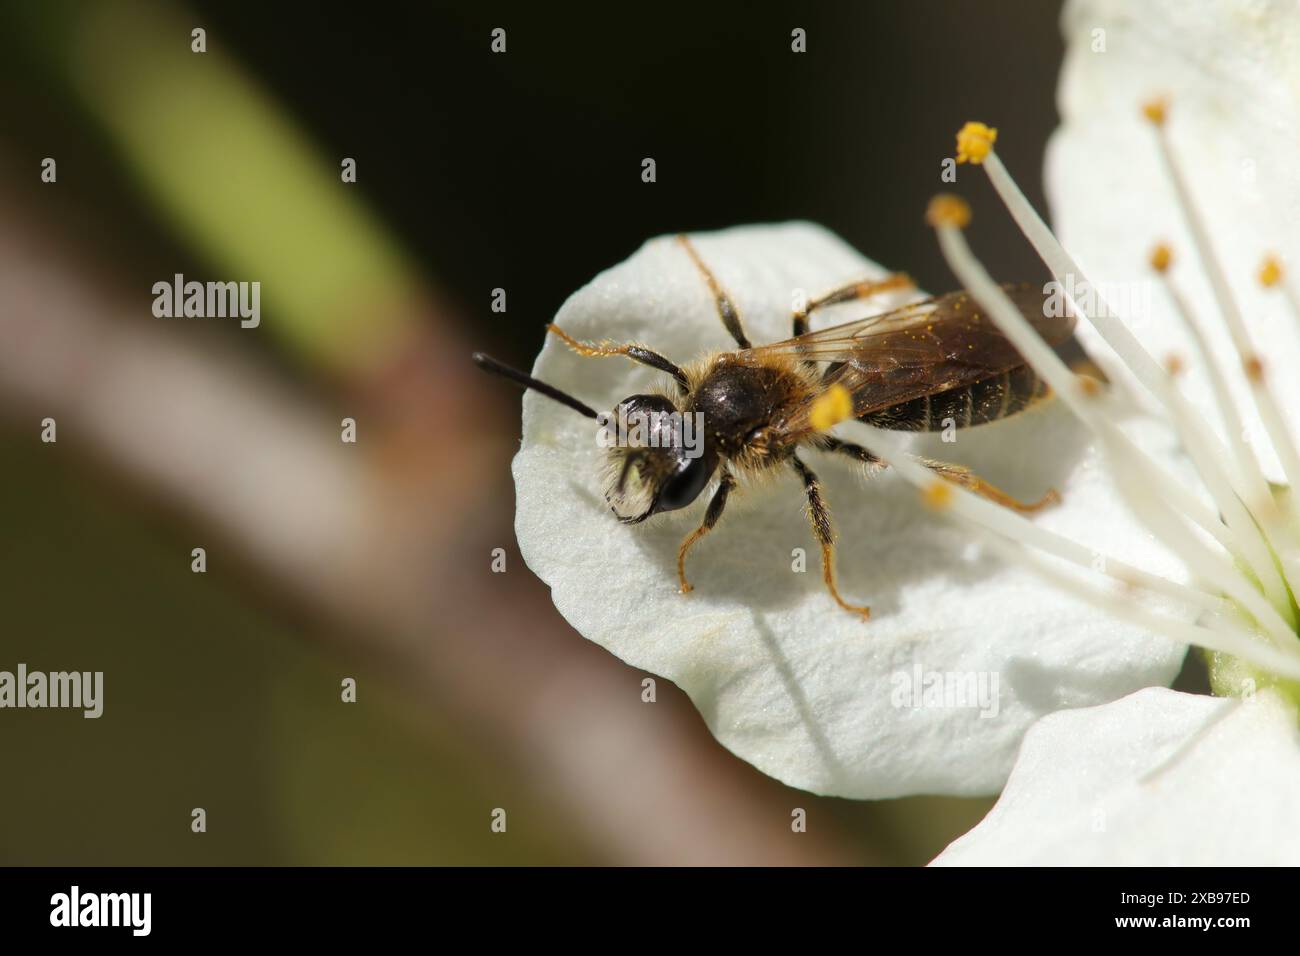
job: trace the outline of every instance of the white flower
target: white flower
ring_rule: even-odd
[[[1256,507],[1250,471],[1292,481],[1300,378],[1291,371],[1300,357],[1300,314],[1286,270],[1300,266],[1300,182],[1292,158],[1300,133],[1300,4],[1240,1],[1203,5],[1166,2],[1125,3],[1084,0],[1070,4],[1063,19],[1069,45],[1060,94],[1064,121],[1049,151],[1048,180],[1058,233],[1089,274],[1109,282],[1140,283],[1153,240],[1164,240],[1176,253],[1150,311],[1131,324],[1156,355],[1178,354],[1189,369],[1178,384],[1232,451],[1228,466],[1246,503]],[[1211,672],[1217,691],[1245,695],[1245,701],[1190,696],[1152,688],[1103,707],[1048,716],[1029,731],[1006,789],[986,820],[943,852],[935,864],[1267,865],[1300,863],[1300,757],[1295,682],[1251,695],[1258,670],[1240,660],[1212,654]],[[1296,581],[1294,512],[1266,515],[1264,530],[1288,582]],[[1134,102],[1157,92],[1171,96],[1158,134],[1138,114]],[[1186,300],[1206,342],[1199,346],[1170,294]],[[1241,319],[1235,337],[1215,317],[1224,304]],[[1261,262],[1269,252],[1281,259],[1282,274],[1260,274]],[[1201,234],[1189,229],[1189,208]]]
[[[1090,275],[1129,289],[1141,287],[1155,274],[1146,259],[1157,240],[1173,251],[1173,265],[1162,270],[1149,309],[1127,319],[1151,355],[1174,356],[1186,370],[1178,382],[1181,391],[1221,438],[1234,486],[1248,507],[1264,516],[1266,538],[1288,583],[1300,576],[1300,541],[1293,510],[1281,517],[1260,506],[1265,479],[1295,485],[1300,479],[1300,375],[1300,305],[1290,272],[1300,268],[1300,182],[1293,156],[1300,133],[1300,3],[1238,0],[1212,4],[1075,0],[1062,17],[1068,45],[1059,96],[1064,121],[1048,149],[1047,181],[1058,236]],[[1150,97],[1168,97],[1165,121],[1153,127],[1134,105]],[[1230,692],[1242,669],[1217,660],[1212,670],[1218,690]]]
[[[679,595],[675,566],[678,543],[700,521],[708,491],[689,509],[632,526],[618,524],[602,496],[602,455],[592,421],[534,392],[524,398],[523,446],[515,461],[518,540],[529,567],[551,586],[555,605],[577,630],[634,666],[671,679],[689,694],[716,737],[734,753],[791,785],[821,793],[864,798],[923,792],[988,793],[1002,786],[1024,730],[1044,713],[1113,700],[1146,685],[1168,683],[1180,666],[1185,646],[1109,617],[1043,584],[1038,577],[973,547],[967,531],[921,508],[916,493],[890,471],[865,483],[858,466],[823,453],[805,452],[805,461],[819,473],[839,535],[838,578],[845,597],[873,606],[870,622],[838,609],[822,586],[818,550],[804,513],[803,490],[793,474],[733,495],[718,527],[692,550],[687,569],[695,591]],[[1176,572],[1176,565],[1126,513],[1084,433],[1063,409],[1051,402],[1013,419],[964,433],[955,444],[926,440],[927,455],[971,464],[985,477],[1028,499],[1057,486],[1065,503],[1034,517],[1034,524],[1154,571]],[[678,243],[659,238],[570,297],[555,323],[578,339],[641,342],[679,363],[731,344],[701,277]],[[694,237],[698,251],[736,300],[750,338],[762,343],[790,336],[792,299],[882,271],[819,227],[795,224],[744,228]],[[620,358],[581,358],[550,337],[533,374],[603,411],[665,377]],[[953,706],[924,694],[936,681],[985,687],[986,706]],[[814,327],[867,313],[862,305],[820,317]],[[791,571],[795,548],[806,552],[806,573]]]
[[[1300,315],[1273,323],[1279,350],[1258,351],[1229,279],[1244,253],[1218,258],[1219,214],[1237,209],[1236,185],[1222,186],[1202,209],[1196,163],[1220,144],[1209,138],[1244,101],[1217,84],[1191,94],[1192,166],[1184,166],[1163,109],[1151,106],[1146,128],[1137,121],[1139,99],[1184,82],[1185,48],[1160,49],[1171,64],[1153,92],[1135,58],[1160,45],[1162,22],[1126,6],[1077,4],[1065,17],[1070,30],[1087,34],[1094,62],[1073,42],[1062,95],[1069,121],[1054,150],[1075,166],[1054,165],[1053,194],[1081,241],[1088,276],[1029,206],[992,149],[997,131],[970,123],[959,142],[959,161],[983,162],[998,192],[1080,312],[1083,336],[1123,395],[1133,394],[1157,414],[1127,421],[1061,363],[979,265],[960,233],[968,212],[954,199],[933,207],[932,222],[956,276],[1062,400],[971,434],[952,447],[929,439],[911,447],[897,435],[849,422],[839,427],[895,466],[865,488],[852,469],[811,451],[805,458],[821,475],[840,534],[840,590],[877,610],[869,625],[839,611],[813,574],[799,574],[798,552],[814,551],[795,478],[733,496],[720,526],[692,552],[693,595],[676,594],[676,543],[699,522],[707,493],[688,511],[632,529],[615,525],[601,496],[601,460],[590,421],[534,393],[525,400],[524,445],[516,461],[519,543],[530,566],[551,585],[558,609],[584,634],[633,664],[679,682],[724,745],[786,783],[823,793],[873,798],[917,792],[979,793],[999,787],[1025,728],[1042,714],[1110,699],[1172,677],[1187,641],[1220,652],[1215,677],[1229,689],[1254,674],[1300,675],[1290,582],[1300,581],[1300,538],[1293,509],[1273,497],[1264,475],[1300,482],[1300,461],[1271,369]],[[706,350],[731,348],[705,288],[680,246],[658,239],[569,299],[556,322],[577,339],[643,343],[683,364]],[[883,274],[820,229],[798,225],[741,229],[698,239],[698,249],[737,301],[751,339],[764,343],[789,336],[791,301],[855,278]],[[551,340],[533,372],[602,410],[648,388],[653,374],[620,361],[579,359]],[[1237,355],[1235,387],[1202,375],[1189,403],[1152,355],[1177,342],[1180,361],[1191,362],[1172,302],[1182,283],[1196,321],[1215,304],[1232,334],[1206,330],[1207,355]],[[1058,486],[1066,502],[1030,523],[935,478],[908,453],[961,462],[1023,498]],[[1198,265],[1169,272],[1160,297],[1129,296],[1143,311],[1132,328],[1087,291],[1090,277],[1111,301],[1141,269],[1158,237],[1199,251]],[[1295,206],[1286,192],[1256,202],[1244,233],[1288,255],[1274,229]],[[1280,172],[1276,139],[1252,137],[1248,182]],[[948,527],[923,513],[897,478],[904,478],[958,520]],[[1284,64],[1287,46],[1249,25],[1252,51]],[[1276,127],[1294,132],[1294,103],[1263,97]],[[1177,37],[1188,49],[1210,51],[1212,31]],[[1202,420],[1211,405],[1221,413],[1226,444]],[[1236,402],[1248,395],[1262,416],[1234,418]],[[1186,448],[1197,472],[1170,466],[1178,445]],[[1145,129],[1151,163],[1135,159],[1136,137]],[[1259,9],[1240,3],[1223,16],[1248,21]],[[1231,148],[1213,154],[1242,173],[1242,156]],[[1156,612],[1147,591],[1174,600]],[[1123,587],[1099,590],[1086,572]],[[1121,101],[1131,110],[1124,126],[1113,112]],[[954,688],[978,697],[958,707]],[[1188,21],[1223,28],[1213,15]],[[1185,563],[1172,562],[1152,532]],[[1066,572],[1055,557],[1083,566]]]
[[[978,826],[949,846],[931,865],[1295,865],[1300,862],[1300,744],[1294,707],[1271,691],[1244,700],[1213,698],[1151,688],[1105,706],[1057,713],[1044,718],[1026,734],[1018,762],[997,805]]]
[[[1062,18],[1068,46],[1058,94],[1063,121],[1047,151],[1046,186],[1056,233],[1093,280],[1141,290],[1154,276],[1147,259],[1155,242],[1167,242],[1174,255],[1168,277],[1191,305],[1206,333],[1211,354],[1224,365],[1249,447],[1261,456],[1269,478],[1282,478],[1273,448],[1252,404],[1230,336],[1216,314],[1215,296],[1162,160],[1151,125],[1141,116],[1140,103],[1152,97],[1169,96],[1167,137],[1205,224],[1218,262],[1242,305],[1255,349],[1264,359],[1271,385],[1296,434],[1300,434],[1300,326],[1283,290],[1262,290],[1256,281],[1264,256],[1274,253],[1292,273],[1300,273],[1300,181],[1295,158],[1300,136],[1300,5],[1292,0],[1232,0],[1191,4],[1177,0],[1074,0]],[[1149,308],[1130,310],[1126,321],[1156,359],[1179,354],[1188,368],[1179,385],[1193,404],[1207,411],[1209,423],[1230,439],[1204,361],[1171,306],[1167,292],[1156,285]],[[1105,52],[1093,52],[1097,30],[1104,31]]]

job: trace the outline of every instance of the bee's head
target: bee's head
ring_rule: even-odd
[[[718,463],[717,455],[709,446],[702,431],[665,396],[644,394],[627,397],[606,419],[603,442],[608,448],[605,497],[616,516],[624,523],[637,523],[657,513],[680,509],[692,503],[707,485]]]
[[[482,353],[474,353],[473,360],[486,371],[510,379],[601,423],[600,442],[609,449],[605,497],[617,517],[625,523],[637,523],[656,513],[680,509],[692,503],[706,487],[719,461],[706,439],[699,417],[680,412],[669,398],[661,395],[633,395],[621,402],[613,412],[602,416],[585,404],[557,388],[510,367]]]

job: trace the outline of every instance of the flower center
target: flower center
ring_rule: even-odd
[[[1300,528],[1289,488],[1300,486],[1300,455],[1271,388],[1266,365],[1257,353],[1168,138],[1169,105],[1163,100],[1146,103],[1143,113],[1154,129],[1161,157],[1255,406],[1290,487],[1277,491],[1266,480],[1228,386],[1228,372],[1206,346],[1205,332],[1172,277],[1173,252],[1167,245],[1156,245],[1149,261],[1206,369],[1225,429],[1228,446],[1182,395],[1175,380],[1186,364],[1180,355],[1157,363],[1100,295],[1023,194],[993,149],[998,130],[968,122],[957,135],[957,161],[982,166],[1007,208],[1077,312],[1086,318],[1155,402],[1161,416],[1185,448],[1202,488],[1188,489],[1126,435],[1094,379],[1073,373],[982,267],[964,238],[971,210],[958,196],[937,196],[926,213],[948,265],[1026,361],[1095,436],[1120,493],[1147,528],[1185,563],[1192,583],[1186,586],[1106,556],[945,482],[910,458],[894,435],[857,422],[843,426],[870,431],[867,444],[921,491],[925,503],[970,525],[994,552],[1033,568],[1059,587],[1125,621],[1207,651],[1216,694],[1248,694],[1261,684],[1272,684],[1300,702],[1300,643],[1295,583],[1300,583]],[[1300,301],[1276,258],[1266,256],[1257,277],[1262,288],[1282,291],[1300,323]],[[1043,555],[1058,558],[1110,579],[1112,587],[1101,587]],[[1158,594],[1177,605],[1170,614],[1149,607],[1142,592]],[[1116,388],[1123,389],[1122,378],[1111,376]],[[1110,364],[1090,355],[1100,369]]]

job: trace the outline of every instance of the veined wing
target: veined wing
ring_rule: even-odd
[[[921,397],[978,382],[1024,364],[1023,358],[968,292],[961,291],[919,302],[885,313],[741,352],[742,358],[786,357],[838,365],[823,381],[843,385],[853,398],[854,417]],[[1032,285],[1002,286],[1018,309],[1052,347],[1069,341],[1074,325],[1073,315],[1049,315],[1044,307],[1048,295]],[[797,410],[783,426],[786,433],[806,430],[807,407]]]

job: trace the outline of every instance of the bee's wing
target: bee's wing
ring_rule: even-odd
[[[1023,358],[967,292],[957,292],[902,307],[893,311],[747,350],[740,355],[757,359],[779,356],[840,365],[822,383],[843,385],[852,395],[854,417],[927,395],[975,383],[1023,364]],[[1048,343],[1055,347],[1070,339],[1074,324],[1073,315],[1048,316],[1043,292],[1029,285],[1003,287],[1008,296]],[[784,431],[796,433],[807,429],[807,404],[783,423]]]

